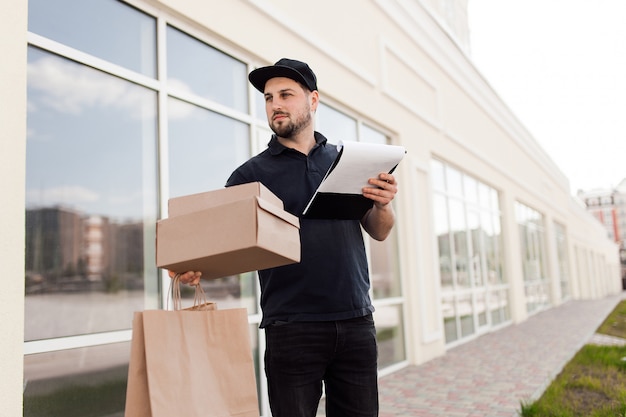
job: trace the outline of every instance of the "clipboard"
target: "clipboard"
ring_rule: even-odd
[[[307,205],[303,213],[303,218],[322,219],[360,220],[373,205],[373,201],[362,195],[362,187],[374,187],[366,182],[371,178],[376,178],[382,172],[392,173],[406,153],[406,149],[401,146],[350,141],[340,141],[337,147],[339,152],[335,160],[325,175],[320,185]]]

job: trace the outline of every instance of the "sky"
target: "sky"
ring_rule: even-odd
[[[587,190],[616,187],[626,176],[626,0],[468,0],[468,10],[472,61],[493,88],[570,181],[570,190],[573,195],[578,189]]]

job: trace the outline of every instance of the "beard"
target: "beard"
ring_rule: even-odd
[[[270,128],[279,137],[287,139],[294,137],[311,123],[312,119],[310,110],[310,106],[307,105],[303,112],[296,114],[295,118],[292,119],[288,113],[282,112],[278,114],[284,114],[289,117],[278,122],[270,121]]]

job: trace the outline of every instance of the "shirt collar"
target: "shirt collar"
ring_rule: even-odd
[[[272,155],[277,155],[281,153],[290,149],[281,144],[278,140],[275,134],[273,134],[268,144],[268,147]],[[320,132],[314,132],[314,137],[317,145],[313,148],[320,146],[326,146],[327,140]]]

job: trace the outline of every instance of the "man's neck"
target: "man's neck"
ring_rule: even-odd
[[[306,155],[312,150],[316,143],[313,129],[307,129],[292,137],[285,138],[277,136],[278,141],[287,148],[291,148],[296,150]]]

